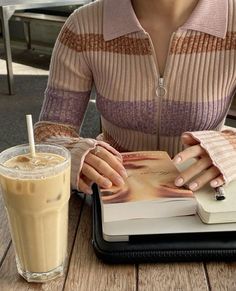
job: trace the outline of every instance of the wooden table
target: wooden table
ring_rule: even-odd
[[[171,290],[175,291],[210,290],[215,290],[219,291],[228,290],[232,291],[236,289],[236,263],[226,263],[222,262],[212,263],[183,263],[126,265],[106,265],[96,258],[91,243],[91,205],[89,198],[73,194],[70,201],[69,234],[69,262],[66,267],[66,275],[62,277],[44,284],[28,283],[17,274],[13,248],[11,241],[5,212],[1,195],[0,196],[0,291],[23,290],[44,290],[57,291],[61,290],[82,291],[104,291],[123,290],[132,291],[137,290],[141,291],[156,290],[160,291]]]

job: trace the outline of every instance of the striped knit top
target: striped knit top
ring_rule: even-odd
[[[35,126],[35,133],[38,141],[49,141],[62,144],[71,149],[72,157],[72,181],[75,186],[86,153],[99,143],[118,154],[113,148],[120,152],[143,150],[166,150],[172,157],[182,149],[180,138],[181,134],[187,131],[193,135],[209,153],[215,165],[219,168],[227,183],[236,177],[236,135],[234,131],[221,131],[236,89],[236,0],[200,0],[188,20],[172,34],[164,75],[160,76],[151,38],[141,25],[136,16],[130,0],[99,0],[78,9],[70,16],[60,33],[53,52],[48,83],[39,122]],[[102,133],[96,140],[79,137],[79,132],[89,100],[91,89],[95,84],[97,110],[101,113]]]

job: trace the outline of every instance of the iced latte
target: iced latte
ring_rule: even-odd
[[[63,274],[63,268],[65,263],[67,252],[68,209],[68,202],[70,195],[70,153],[62,146],[46,145],[36,145],[36,156],[31,158],[28,145],[16,146],[5,151],[0,154],[0,180],[1,188],[8,216],[12,239],[15,250],[18,271],[27,281],[36,282],[43,282]]]

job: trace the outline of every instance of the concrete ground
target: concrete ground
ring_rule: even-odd
[[[46,87],[50,60],[50,56],[48,55],[33,51],[29,51],[22,49],[13,48],[13,60],[14,82],[15,94],[11,96],[8,93],[6,73],[6,66],[5,61],[3,58],[3,50],[0,46],[0,151],[11,146],[27,142],[27,135],[25,117],[26,114],[32,114],[33,120],[35,123],[38,119],[43,100],[44,91]],[[94,94],[92,94],[91,98],[82,129],[81,136],[88,137],[95,137],[99,132],[99,117],[96,111],[94,100]]]

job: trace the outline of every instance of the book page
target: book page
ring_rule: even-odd
[[[120,187],[114,186],[108,189],[101,189],[101,199],[104,204],[122,203],[129,202],[148,201],[152,200],[159,201],[163,201],[187,199],[194,199],[193,192],[183,187],[176,187],[173,182],[179,173],[166,152],[160,151],[148,151],[146,152],[139,152],[123,153],[123,164],[127,171],[128,177],[125,182],[124,186]]]

